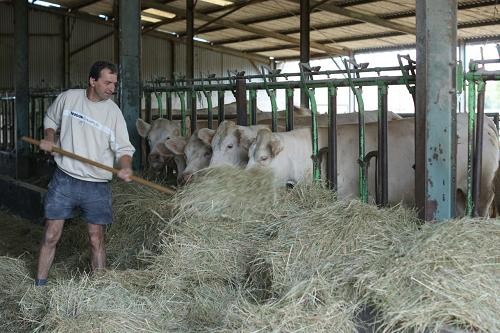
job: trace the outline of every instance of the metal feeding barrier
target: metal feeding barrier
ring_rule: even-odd
[[[319,67],[312,67],[305,63],[299,64],[300,73],[284,73],[266,68],[261,68],[261,74],[247,75],[243,72],[230,72],[224,77],[217,77],[213,74],[190,80],[177,77],[171,80],[159,79],[145,83],[142,87],[145,109],[145,120],[150,122],[156,117],[180,120],[182,134],[187,135],[187,115],[191,118],[191,131],[195,131],[197,119],[207,119],[209,128],[214,128],[214,119],[220,124],[225,119],[236,119],[239,125],[252,125],[257,123],[257,91],[265,91],[271,105],[271,127],[274,132],[278,129],[279,122],[276,98],[279,90],[284,91],[286,98],[284,124],[287,131],[294,129],[294,89],[301,89],[305,92],[309,101],[311,116],[313,172],[314,182],[321,179],[319,160],[316,88],[327,88],[328,117],[327,182],[330,189],[337,190],[337,92],[340,87],[349,87],[355,96],[358,113],[358,124],[359,144],[358,148],[359,178],[359,196],[362,201],[368,201],[368,161],[375,156],[377,160],[375,178],[376,190],[375,197],[377,205],[384,206],[388,204],[388,171],[387,138],[388,86],[405,85],[415,102],[415,62],[407,55],[398,55],[398,66],[369,68],[367,64],[358,64],[351,59],[344,61],[345,69],[321,71]],[[465,82],[468,88],[468,167],[467,190],[467,215],[474,216],[479,203],[482,154],[482,129],[484,118],[484,110],[486,82],[492,80],[500,80],[500,71],[488,71],[484,66],[500,63],[500,58],[489,60],[474,60],[470,62],[468,72],[464,74],[459,64],[457,68],[457,93],[461,93]],[[378,144],[377,151],[365,152],[365,133],[363,87],[374,86],[378,88]],[[0,92],[0,152],[12,152],[15,148],[15,134],[14,121],[15,99],[13,92]],[[43,118],[47,109],[61,90],[30,92],[29,135],[38,140],[43,138]],[[237,106],[236,115],[226,115],[224,105],[226,91],[235,97]],[[204,98],[207,104],[207,114],[197,114],[196,103]],[[152,102],[154,96],[158,105],[157,114],[153,115]],[[181,110],[172,109],[174,96],[177,98]],[[493,117],[498,127],[498,113],[488,114]],[[402,75],[383,75],[397,70]],[[215,91],[217,95],[217,107],[213,101]],[[37,147],[31,147],[32,151],[36,151]]]

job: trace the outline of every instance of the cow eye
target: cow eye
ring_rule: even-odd
[[[266,161],[268,158],[268,156],[261,156],[260,159],[262,161]]]
[[[169,140],[170,138],[171,137],[167,137],[166,140]]]
[[[228,146],[227,144],[227,148],[232,149],[233,148],[233,144],[229,144]]]

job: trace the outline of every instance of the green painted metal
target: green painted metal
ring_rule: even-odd
[[[357,70],[358,64],[351,62],[344,58],[344,63],[347,74],[347,79],[350,84],[349,85],[356,99],[358,106],[358,155],[359,171],[358,188],[360,200],[365,203],[368,202],[368,193],[367,170],[367,164],[365,161],[365,123],[364,104],[361,87],[357,87],[353,81],[354,79],[352,75],[357,75],[359,80],[359,72],[352,74],[349,62],[352,63]]]
[[[308,97],[310,103],[311,117],[312,144],[313,175],[313,182],[321,182],[321,175],[318,157],[318,137],[317,114],[317,104],[315,96],[315,92],[314,88],[310,88],[308,85],[310,81],[309,78],[312,79],[311,70],[308,64],[304,64],[300,63],[301,75],[302,91],[305,91]]]
[[[186,92],[184,91],[180,91],[176,92],[176,93],[178,97],[179,97],[181,109],[181,134],[182,136],[186,136],[187,134],[186,121],[186,103],[185,98]]]
[[[475,111],[476,107],[476,84],[474,80],[467,78],[468,86],[468,149],[467,172],[467,183],[466,206],[466,216],[472,216],[474,211],[472,195],[472,174],[473,160],[474,138],[474,132],[476,119],[476,115]]]
[[[155,91],[154,93],[157,101],[159,116],[159,118],[163,118],[164,116],[163,112],[162,99],[162,92],[160,91]]]
[[[212,92],[205,89],[202,90],[202,91],[207,101],[207,112],[208,124],[208,128],[212,129],[213,127],[213,107],[212,96]],[[203,87],[203,83],[202,81],[202,85]]]

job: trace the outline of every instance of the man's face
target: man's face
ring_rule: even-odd
[[[101,71],[99,79],[96,80],[90,77],[90,84],[94,91],[95,96],[100,100],[106,100],[110,98],[114,92],[116,87],[117,79],[117,74],[111,73],[109,69],[105,68]]]

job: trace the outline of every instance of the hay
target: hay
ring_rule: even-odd
[[[192,182],[178,192],[174,200],[178,210],[177,217],[183,220],[188,219],[192,216],[217,217],[227,217],[235,219],[242,219],[260,216],[268,210],[276,202],[277,190],[273,184],[273,177],[270,172],[256,169],[248,171],[233,167],[217,167],[201,170]]]
[[[278,295],[286,294],[293,287],[318,275],[338,286],[339,292],[355,298],[364,293],[364,283],[381,272],[391,263],[385,262],[383,254],[388,251],[400,252],[404,245],[414,234],[418,227],[417,220],[413,212],[397,207],[390,209],[381,209],[355,201],[332,201],[332,192],[315,186],[299,187],[289,192],[276,213],[279,217],[271,227],[270,233],[277,235],[260,250],[259,257],[252,269],[258,272],[257,275],[272,277],[271,285],[271,294]]]
[[[21,320],[18,318],[19,308],[18,303],[24,290],[28,285],[33,283],[33,280],[29,276],[28,270],[23,260],[19,258],[13,258],[4,256],[0,256],[0,328],[2,332],[11,332],[28,331],[29,329],[28,325],[23,324]]]
[[[142,272],[128,271],[120,274],[113,273],[109,274],[103,273],[90,277],[84,274],[80,279],[60,280],[46,288],[39,288],[31,287],[24,296],[21,305],[25,322],[30,322],[36,325],[35,330],[57,332],[155,332],[174,331],[179,327],[174,317],[176,303],[169,303],[167,295],[154,294],[154,298],[145,296],[151,293],[148,289],[150,276],[146,275],[146,279],[141,279]],[[137,281],[131,284],[130,280]]]
[[[112,181],[114,222],[108,229],[106,236],[106,248],[109,266],[115,268],[140,268],[145,266],[143,257],[158,254],[157,245],[159,245],[161,232],[170,233],[170,218],[172,214],[172,207],[170,203],[171,197],[159,193],[155,190],[149,188],[126,183],[121,181]]]
[[[413,329],[419,332],[437,332],[444,327],[449,326],[482,332],[500,332],[500,248],[498,244],[500,237],[500,220],[462,219],[424,226],[416,239],[407,246],[404,256],[396,257],[390,266],[386,267],[384,274],[380,274],[369,286],[369,295],[378,308],[382,310],[383,324],[387,332],[401,332]]]

